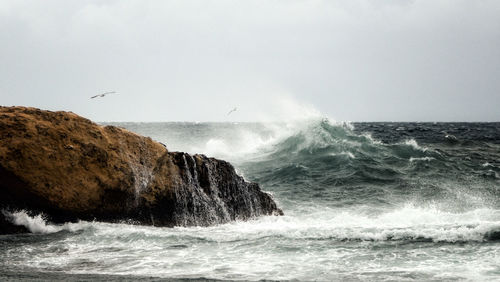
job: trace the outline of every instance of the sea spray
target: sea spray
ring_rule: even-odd
[[[40,234],[46,234],[53,233],[65,230],[73,232],[86,228],[90,225],[88,222],[82,221],[76,223],[54,224],[48,223],[43,214],[31,215],[26,211],[22,210],[22,211],[11,212],[3,210],[2,212],[4,216],[8,219],[15,225],[23,226],[27,228],[31,233]]]

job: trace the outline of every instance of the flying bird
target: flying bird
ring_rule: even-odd
[[[115,91],[110,91],[112,92],[107,92],[100,94],[90,97],[92,99],[99,97],[104,97],[109,94],[113,94],[117,92]]]
[[[237,109],[237,107],[234,108],[227,113],[227,115],[230,115],[231,113],[236,111]]]

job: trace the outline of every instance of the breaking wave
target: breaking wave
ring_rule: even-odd
[[[137,239],[141,238],[146,241],[150,239],[156,240],[163,236],[171,236],[173,232],[200,239],[218,243],[250,238],[255,239],[269,237],[279,237],[291,239],[317,240],[358,241],[397,241],[420,242],[476,242],[500,240],[500,210],[484,209],[479,209],[461,213],[444,212],[435,207],[418,207],[411,204],[407,204],[401,208],[376,215],[370,215],[354,211],[342,210],[327,210],[313,212],[306,217],[295,216],[273,217],[267,217],[245,222],[237,222],[205,228],[199,227],[156,228],[123,224],[114,224],[82,221],[77,223],[67,223],[59,225],[49,223],[40,215],[31,216],[25,211],[3,213],[15,224],[24,226],[36,234],[48,234],[63,231],[75,232],[92,228],[97,230],[97,235],[111,231],[118,237],[128,237],[132,231]],[[120,225],[128,227],[123,229]]]
[[[27,211],[22,210],[22,211],[11,212],[7,211],[2,211],[3,214],[9,221],[15,225],[22,226],[26,227],[31,233],[42,234],[46,234],[59,232],[64,230],[74,232],[83,229],[89,225],[88,223],[83,221],[76,223],[66,223],[62,225],[51,224],[47,222],[42,213],[34,216],[30,215]]]

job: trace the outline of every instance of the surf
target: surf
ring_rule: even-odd
[[[6,259],[1,262],[2,269],[85,275],[99,274],[112,279],[117,275],[121,277],[153,277],[173,279],[196,279],[257,280],[262,279],[337,280],[341,279],[382,280],[386,277],[412,277],[418,280],[460,279],[485,280],[493,278],[500,263],[495,255],[499,249],[500,225],[499,154],[495,126],[476,124],[454,126],[455,132],[446,124],[349,123],[335,121],[321,115],[286,122],[230,123],[129,123],[117,124],[166,144],[170,151],[195,152],[229,160],[247,180],[258,182],[263,189],[271,193],[286,215],[281,217],[264,217],[207,227],[182,227],[166,228],[136,225],[126,222],[115,224],[85,221],[58,225],[45,220],[43,215],[34,215],[27,211],[18,211],[10,214],[11,220],[28,228],[33,234],[4,236],[0,251]],[[444,131],[455,136],[459,142],[447,142]]]

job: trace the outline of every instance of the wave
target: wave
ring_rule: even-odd
[[[300,215],[277,217],[270,216],[248,221],[241,221],[209,227],[186,227],[162,228],[143,226],[82,221],[77,223],[66,223],[62,225],[47,224],[42,215],[31,216],[25,211],[10,213],[3,212],[11,219],[14,224],[26,226],[32,233],[45,234],[56,233],[62,231],[77,232],[84,229],[94,228],[96,235],[108,237],[118,237],[128,241],[133,240],[159,239],[174,236],[188,237],[197,241],[226,242],[242,240],[253,240],[271,237],[295,240],[367,241],[388,242],[394,241],[417,242],[445,242],[449,243],[466,242],[483,242],[500,240],[500,210],[490,209],[478,209],[461,213],[446,212],[434,207],[419,207],[412,204],[407,204],[401,208],[375,215],[365,212],[353,210],[339,210],[324,208],[305,215]]]
[[[235,232],[241,237],[279,237],[298,240],[369,241],[442,242],[452,243],[463,242],[483,242],[500,240],[500,210],[488,209],[479,209],[461,213],[446,212],[432,207],[427,208],[408,205],[399,209],[379,214],[375,216],[362,213],[358,211],[345,211],[329,209],[302,216],[268,217],[257,221],[229,224],[224,227],[226,239],[233,240],[238,238],[231,238],[230,233]],[[217,236],[211,240],[220,240],[223,238]],[[212,227],[212,229],[221,229],[222,227]]]
[[[252,161],[258,163],[262,168],[261,172],[254,171],[254,175],[266,174],[270,171],[277,174],[266,177],[281,178],[283,182],[289,181],[285,177],[294,172],[287,169],[294,170],[297,165],[313,168],[310,172],[314,175],[319,175],[337,177],[333,172],[345,170],[351,171],[350,175],[365,177],[364,181],[368,182],[372,180],[388,179],[389,175],[393,179],[399,175],[422,169],[422,167],[411,165],[418,160],[436,160],[432,165],[439,167],[445,160],[441,153],[427,147],[419,145],[415,139],[408,139],[404,142],[384,143],[375,139],[368,133],[357,133],[351,124],[333,122],[328,119],[323,118],[304,121],[287,127],[283,126],[277,129],[273,139],[259,147],[255,148],[250,157],[246,157],[241,160],[233,158],[234,163],[243,164]],[[271,125],[265,125],[268,129]]]
[[[10,212],[3,210],[2,213],[12,224],[26,227],[31,233],[44,234],[54,233],[59,232],[64,230],[74,232],[88,227],[89,223],[82,221],[75,223],[66,223],[62,225],[56,225],[48,223],[42,214],[31,216],[27,211],[23,210],[14,212]]]
[[[288,156],[294,161],[301,161],[296,156],[308,156],[315,155],[319,157],[341,155],[345,152],[351,158],[361,156],[363,160],[367,158],[371,158],[377,161],[390,157],[404,159],[427,157],[442,158],[438,152],[420,144],[413,138],[408,138],[402,142],[385,143],[372,137],[371,132],[357,132],[353,124],[348,122],[338,122],[317,114],[301,119],[296,119],[286,122],[236,123],[177,123],[155,124],[121,124],[133,130],[152,137],[168,145],[169,150],[177,150],[192,153],[201,153],[211,157],[216,157],[238,164],[250,161],[259,161]]]
[[[374,138],[368,133],[355,133],[353,124],[346,122],[338,122],[322,117],[309,118],[311,119],[297,120],[291,122],[248,124],[235,124],[227,129],[211,128],[212,133],[209,140],[198,142],[184,149],[189,152],[200,152],[207,155],[226,159],[237,162],[245,161],[249,159],[256,160],[269,159],[291,154],[296,155],[347,155],[354,159],[358,152],[365,156],[378,155],[390,156],[407,159],[425,157],[434,158],[441,155],[437,152],[419,144],[416,140],[411,138],[405,141],[391,144],[386,144]]]
[[[295,143],[302,149],[320,147],[333,140],[326,140],[331,133],[325,132],[321,127],[328,124],[332,129],[338,131],[332,134],[346,135],[346,131],[352,131],[354,127],[349,122],[336,122],[329,119],[317,116],[305,119],[299,119],[287,122],[245,123],[235,123],[228,125],[217,125],[211,124],[207,130],[210,130],[210,136],[206,138],[201,138],[193,141],[189,144],[184,143],[183,147],[178,149],[175,141],[174,148],[193,153],[202,153],[214,157],[221,158],[236,162],[250,158],[253,159],[266,156],[284,146]],[[293,140],[297,138],[301,138],[301,140]]]
[[[274,131],[268,131],[273,129],[271,127],[261,130],[251,128],[240,127],[233,131],[221,133],[215,136],[212,136],[200,146],[200,144],[194,144],[185,150],[185,151],[196,153],[202,153],[211,156],[231,160],[237,160],[249,157],[255,154],[273,144],[283,137],[284,132]]]
[[[426,162],[434,160],[434,158],[432,157],[425,157],[417,158],[419,157],[413,158],[415,157],[410,157],[409,161],[411,162],[422,161],[428,161]]]
[[[428,148],[420,146],[415,139],[409,139],[402,143],[404,144],[412,147],[413,149],[422,151],[424,152],[428,150]]]

